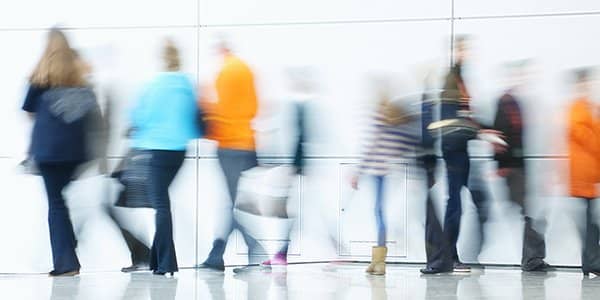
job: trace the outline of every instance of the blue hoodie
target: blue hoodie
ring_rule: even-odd
[[[170,150],[181,151],[186,149],[189,140],[199,137],[196,120],[197,112],[196,95],[194,86],[186,75],[176,72],[165,72],[160,74],[145,87],[140,97],[131,112],[130,117],[134,132],[132,138],[132,146],[137,149],[158,150]]]

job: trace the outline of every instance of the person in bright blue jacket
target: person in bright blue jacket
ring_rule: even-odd
[[[177,262],[173,238],[172,219],[168,189],[183,163],[188,142],[193,139],[199,137],[197,122],[198,108],[196,104],[196,94],[194,84],[186,75],[180,72],[180,60],[178,50],[171,41],[166,41],[163,52],[163,56],[166,72],[160,72],[144,89],[133,109],[130,116],[133,130],[132,139],[132,147],[141,151],[146,151],[151,154],[148,191],[151,203],[156,212],[155,218],[156,230],[151,249],[150,268],[157,276],[178,271]]]

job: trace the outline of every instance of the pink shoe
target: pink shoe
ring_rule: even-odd
[[[281,253],[277,253],[273,258],[268,260],[261,263],[261,265],[265,267],[278,266],[285,266],[288,264],[287,261],[287,257],[285,254]]]

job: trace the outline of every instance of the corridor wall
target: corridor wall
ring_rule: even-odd
[[[43,48],[46,30],[57,23],[65,28],[73,43],[94,66],[94,83],[102,101],[111,101],[113,108],[109,160],[114,166],[126,152],[127,111],[142,84],[159,70],[159,46],[163,37],[171,36],[182,49],[184,71],[200,84],[211,84],[217,69],[216,41],[225,36],[237,54],[249,63],[255,72],[261,110],[255,123],[260,161],[265,164],[289,163],[291,156],[290,96],[286,76],[290,67],[310,67],[316,87],[313,100],[309,102],[307,175],[296,182],[292,195],[298,217],[292,237],[291,261],[322,261],[340,258],[365,261],[375,239],[372,188],[367,179],[357,193],[351,190],[348,179],[360,157],[362,132],[374,103],[370,81],[374,74],[401,74],[405,92],[418,93],[424,89],[424,78],[430,71],[439,76],[450,64],[452,35],[467,34],[473,36],[472,61],[465,70],[476,111],[489,121],[502,88],[497,69],[506,61],[531,57],[536,67],[526,99],[527,137],[530,196],[537,203],[547,203],[549,264],[579,265],[579,252],[578,243],[570,214],[576,209],[565,195],[565,109],[570,96],[565,72],[575,67],[599,65],[600,4],[592,0],[559,1],[511,0],[491,3],[473,0],[373,1],[264,0],[246,1],[220,0],[43,1],[27,0],[0,3],[0,99],[0,236],[4,241],[0,251],[0,272],[42,272],[50,269],[51,260],[46,218],[47,206],[41,178],[18,173],[17,165],[25,156],[32,124],[20,109],[26,88],[27,78]],[[171,189],[179,266],[190,267],[202,261],[208,252],[219,220],[218,208],[227,196],[215,153],[216,145],[206,139],[191,142],[184,165]],[[110,179],[91,175],[71,185],[66,194],[79,240],[78,250],[84,270],[112,270],[129,264],[127,249],[105,211],[115,199],[117,186]],[[494,176],[489,147],[481,142],[472,142],[471,152],[481,164],[491,191],[492,213],[486,228],[485,246],[479,258],[473,252],[477,238],[475,210],[466,192],[460,250],[465,261],[506,264],[519,264],[522,225],[516,209],[509,204],[499,178]],[[390,261],[423,262],[425,258],[423,237],[425,188],[419,169],[409,160],[398,162],[398,170],[391,176],[387,200],[388,206]],[[153,231],[152,210],[119,210],[120,215],[129,220],[128,227],[149,243]],[[243,241],[235,234],[226,255],[227,264],[242,264],[246,262]],[[436,207],[441,213],[446,192],[443,168],[439,168]],[[266,232],[262,242],[274,249],[279,242]]]

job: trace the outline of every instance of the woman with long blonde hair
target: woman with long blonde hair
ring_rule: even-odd
[[[29,79],[30,85],[22,109],[33,115],[35,123],[33,129],[30,148],[30,154],[41,173],[47,194],[49,211],[48,218],[54,269],[48,275],[53,276],[73,276],[79,274],[80,265],[75,250],[77,244],[72,225],[62,192],[72,179],[78,166],[89,159],[86,141],[86,125],[90,116],[100,111],[92,88],[87,87],[81,63],[75,51],[71,48],[65,35],[61,30],[53,28],[48,35],[47,46]]]

